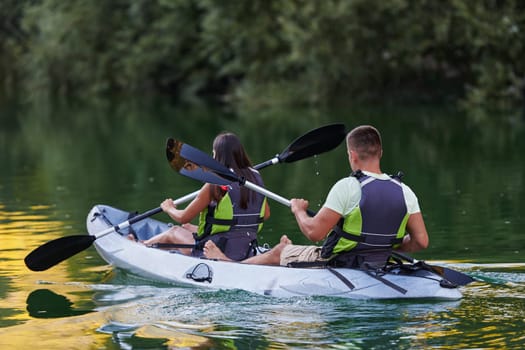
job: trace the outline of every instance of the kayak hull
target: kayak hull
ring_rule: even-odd
[[[96,250],[105,261],[112,265],[147,279],[166,283],[190,285],[218,289],[239,289],[263,295],[278,297],[311,296],[330,296],[360,299],[435,298],[442,299],[458,299],[463,296],[458,288],[443,287],[440,283],[442,279],[439,275],[425,270],[418,271],[411,275],[400,270],[382,275],[377,278],[359,269],[339,268],[335,269],[319,268],[293,268],[278,266],[256,265],[211,260],[187,256],[174,251],[151,248],[126,238],[128,233],[127,229],[117,232],[113,231],[101,236],[96,235],[128,220],[130,213],[105,205],[96,205],[89,213],[87,219],[87,227],[89,234],[97,237],[94,243]],[[167,229],[170,225],[148,218],[132,225],[133,231],[142,239],[146,239]]]

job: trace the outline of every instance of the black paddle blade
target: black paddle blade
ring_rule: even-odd
[[[85,235],[76,235],[63,237],[50,241],[37,248],[27,255],[24,260],[25,263],[28,268],[33,271],[44,271],[56,265],[62,261],[90,247],[96,238],[95,236]]]
[[[280,162],[285,162],[289,163],[304,159],[319,154],[329,151],[337,147],[346,137],[346,130],[344,124],[331,124],[314,129],[296,139],[278,156]]]
[[[475,279],[461,272],[451,269],[444,267],[440,267],[443,271],[442,275],[445,279],[454,283],[459,286],[464,286],[475,281]],[[438,266],[430,265],[433,269],[440,266]]]
[[[227,185],[234,181],[241,181],[241,179],[234,173],[220,163],[216,161],[205,153],[180,141],[171,138],[167,140],[166,151],[167,158],[172,168],[179,173],[184,176],[195,179],[202,182],[220,185]]]
[[[424,264],[433,271],[447,280],[458,286],[462,286],[466,285],[475,281],[473,278],[463,273],[446,267],[434,265],[427,264],[426,262],[419,262]]]

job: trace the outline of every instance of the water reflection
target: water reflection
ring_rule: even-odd
[[[9,210],[4,206],[0,208],[0,235],[2,242],[2,250],[0,250],[0,259],[2,263],[0,267],[0,277],[2,281],[0,285],[0,295],[4,295],[1,310],[9,309],[10,313],[0,321],[0,326],[15,324],[24,320],[28,319],[25,308],[26,290],[34,290],[35,280],[42,278],[48,278],[56,282],[69,280],[66,266],[60,266],[41,275],[29,272],[23,261],[26,254],[35,246],[42,244],[51,238],[61,236],[67,223],[63,221],[53,219],[51,214],[54,209],[50,206],[32,206],[26,210]]]
[[[55,293],[48,289],[37,289],[29,294],[26,301],[27,304],[26,308],[30,316],[37,318],[54,318],[79,315],[91,312],[93,310],[81,310],[72,308],[73,304],[67,297]]]

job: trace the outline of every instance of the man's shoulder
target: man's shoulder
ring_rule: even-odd
[[[340,179],[334,184],[335,185],[332,187],[336,187],[353,186],[359,183],[358,179],[355,177],[351,175],[348,176]]]
[[[324,206],[343,216],[348,214],[359,202],[361,194],[361,189],[358,179],[352,176],[348,176],[337,181],[330,191],[325,202]]]

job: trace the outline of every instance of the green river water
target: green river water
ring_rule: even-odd
[[[478,113],[462,113],[448,107],[402,107],[339,108],[331,110],[284,110],[234,113],[228,110],[201,106],[174,106],[162,101],[136,102],[52,105],[4,105],[0,111],[0,349],[432,349],[521,349],[525,343],[525,156],[525,119],[520,113],[500,116]],[[379,127],[384,141],[383,172],[405,172],[404,180],[417,193],[431,239],[430,248],[413,256],[475,276],[477,281],[461,289],[465,297],[457,301],[369,301],[319,297],[281,299],[256,295],[241,291],[218,291],[155,283],[107,266],[92,247],[44,272],[28,271],[22,260],[30,251],[52,239],[68,235],[86,234],[85,217],[94,204],[107,204],[131,211],[144,211],[157,207],[165,197],[178,198],[199,188],[201,184],[172,172],[164,157],[165,138],[174,137],[208,152],[215,134],[226,129],[239,134],[255,164],[267,160],[284,149],[292,140],[309,130],[331,122],[344,122],[348,129],[364,123]],[[262,171],[267,188],[285,197],[309,198],[313,210],[320,208],[332,183],[350,173],[343,144],[331,152],[295,163],[276,165]],[[284,232],[297,243],[306,243],[287,208],[271,201],[272,215],[259,240],[274,245]],[[156,218],[168,220],[163,213]]]

